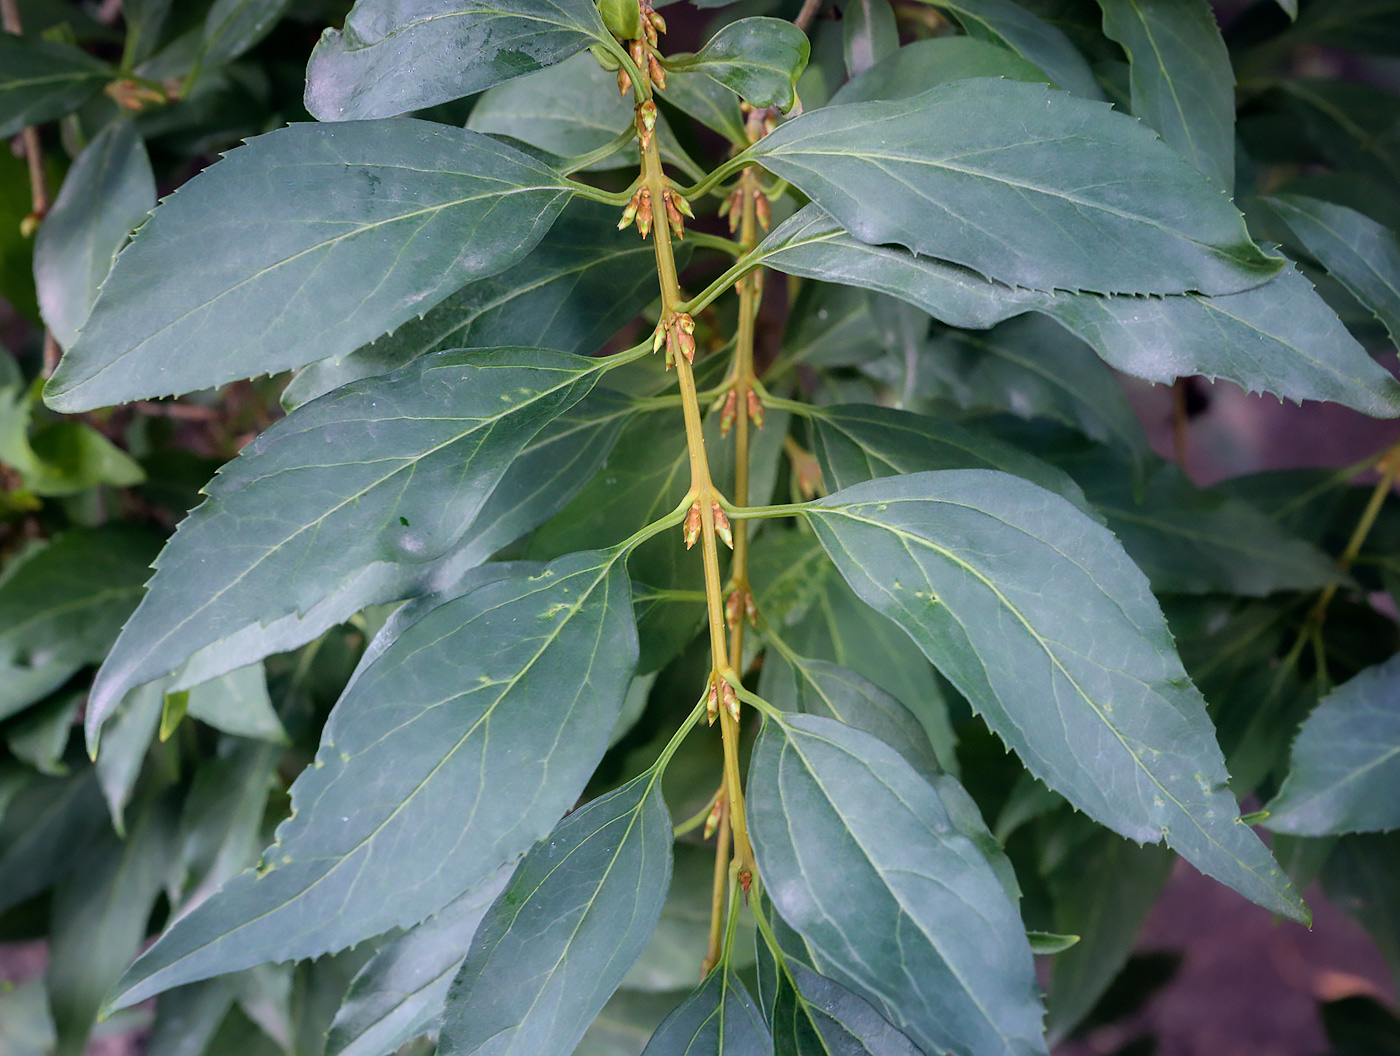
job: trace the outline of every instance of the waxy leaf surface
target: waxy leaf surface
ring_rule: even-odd
[[[1227,192],[1233,192],[1235,182],[1234,149],[1234,77],[1230,57],[1208,0],[1100,0],[1105,34],[1122,46],[1129,56],[1132,114],[1162,135],[1164,141]]]
[[[1088,62],[1083,55],[1060,29],[1013,0],[924,0],[952,14],[970,35],[1005,47],[1042,70],[1062,89],[1087,99],[1103,100],[1103,93]]]
[[[34,253],[35,282],[44,322],[63,349],[71,346],[89,313],[117,253],[129,235],[156,205],[156,185],[147,153],[131,122],[124,121],[108,126],[92,140],[75,161],[64,180],[54,205],[36,234]]]
[[[829,105],[908,98],[950,81],[976,77],[1000,77],[1031,82],[1045,82],[1048,78],[1040,69],[1003,47],[967,36],[946,36],[911,43],[900,48],[842,86],[831,98]]]
[[[1023,82],[979,78],[943,85],[908,99],[823,108],[787,123],[749,150],[755,160],[796,185],[861,241],[873,244],[898,243],[918,253],[961,263],[996,281],[1042,290],[1175,294],[1190,290],[1211,294],[1232,293],[1259,285],[1282,267],[1250,241],[1241,216],[1217,188],[1137,122],[1104,106]],[[1026,128],[1026,113],[1038,114],[1034,128]]]
[[[1158,383],[1193,374],[1230,380],[1251,392],[1267,391],[1291,400],[1329,400],[1384,418],[1400,414],[1400,384],[1371,358],[1303,275],[1292,265],[1264,284],[1234,295],[1149,298],[1043,293],[993,282],[965,268],[895,247],[868,245],[851,236],[816,206],[808,206],[773,231],[756,250],[756,262],[790,274],[824,278],[872,289],[906,300],[953,326],[983,330],[1027,311],[1045,313],[1087,343],[1115,369]]]
[[[564,59],[598,42],[612,42],[592,0],[357,0],[341,31],[326,30],[312,54],[307,71],[306,107],[321,122],[390,117],[466,96]]]
[[[1144,578],[1109,532],[1057,496],[1006,474],[970,470],[915,474],[856,485],[819,502],[806,513],[824,546],[859,596],[902,626],[1035,775],[1089,816],[1137,841],[1165,841],[1195,866],[1276,912],[1301,920],[1307,912],[1258,836],[1241,823],[1203,700],[1182,667],[1166,624]]]
[[[490,908],[448,996],[439,1048],[443,1056],[509,1056],[571,1052],[642,952],[660,916],[671,876],[672,824],[662,795],[659,775],[647,774],[566,817],[519,865],[505,891]]]
[[[489,879],[547,834],[578,797],[603,752],[635,667],[637,647],[625,566],[615,552],[571,555],[547,566],[528,564],[498,567],[477,588],[433,609],[406,629],[353,681],[327,721],[317,759],[292,786],[293,815],[283,823],[259,870],[243,873],[176,923],[129,971],[114,1000],[120,1008],[180,984],[270,961],[317,957],[396,927],[413,925]]]
[[[867,1002],[839,984],[820,975],[799,961],[789,958],[786,965],[792,980],[779,973],[772,1014],[776,1051],[783,1056],[920,1056],[919,1050]]]
[[[725,25],[694,55],[671,60],[678,70],[702,72],[756,107],[777,106],[785,112],[791,110],[796,100],[795,84],[807,64],[810,48],[806,35],[791,23],[781,19],[756,17],[743,19]]]
[[[6,32],[0,38],[0,139],[8,139],[18,134],[26,127],[61,117],[76,109],[116,75],[113,68],[70,45],[61,42],[22,37]]]
[[[778,913],[808,943],[817,970],[874,1004],[881,1014],[927,1052],[1045,1053],[1031,953],[1015,906],[1006,896],[981,851],[954,828],[937,794],[895,751],[872,736],[828,719],[796,714],[781,721],[769,717],[754,749],[749,775],[748,809],[754,848],[767,891]]]
[[[424,312],[469,281],[498,273],[522,258],[543,236],[571,194],[560,176],[518,151],[476,133],[437,124],[406,120],[329,126],[298,124],[256,138],[207,169],[160,206],[120,256],[80,336],[46,387],[46,399],[57,409],[72,411],[148,397],[183,393],[344,354]]]
[[[1400,829],[1400,709],[1395,705],[1400,691],[1400,658],[1393,658],[1382,665],[1366,669],[1325,697],[1303,724],[1294,743],[1289,773],[1277,796],[1266,807],[1270,814],[1265,823],[1273,831],[1303,836]]]
[[[443,555],[460,540],[516,456],[551,420],[588,394],[595,377],[589,360],[540,350],[500,349],[441,353],[416,360],[389,377],[354,383],[299,409],[260,435],[206,487],[210,498],[183,523],[164,550],[147,594],[99,673],[89,704],[86,727],[93,744],[104,719],[129,688],[170,672],[197,651],[258,625],[309,612],[326,599],[353,589],[356,579],[384,576],[386,566],[424,564]]]
[[[1267,200],[1288,225],[1309,253],[1382,321],[1393,340],[1400,340],[1400,245],[1394,232],[1363,214],[1347,207],[1299,195],[1278,195]]]
[[[773,1056],[773,1042],[760,1012],[738,978],[727,967],[721,966],[711,971],[702,984],[677,1007],[655,1031],[641,1056]]]
[[[383,1056],[439,1025],[448,991],[488,910],[508,882],[514,867],[509,865],[484,884],[458,898],[434,916],[379,949],[355,977],[333,1021],[326,1043],[326,1056]]]

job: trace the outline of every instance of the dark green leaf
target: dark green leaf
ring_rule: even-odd
[[[519,866],[505,891],[490,908],[448,996],[438,1051],[445,1056],[570,1053],[643,950],[659,918],[670,880],[672,832],[658,774],[647,774],[568,816]]]
[[[127,36],[124,48],[124,57],[129,56],[133,64],[139,64],[149,57],[158,45],[162,29],[169,14],[173,0],[124,0],[122,14]]]
[[[1234,188],[1234,77],[1230,58],[1208,0],[1100,0],[1105,34],[1124,48],[1130,60],[1132,113],[1162,135],[1162,139],[1229,194]]]
[[[1196,489],[1175,465],[1154,459],[1144,479],[1128,462],[1101,448],[1059,463],[1084,485],[1089,501],[1106,516],[1108,524],[1136,565],[1145,572],[1155,592],[1185,594],[1223,593],[1258,596],[1278,591],[1319,589],[1340,579],[1331,557],[1278,526],[1276,522],[1246,503],[1215,489]]]
[[[181,907],[195,905],[245,869],[255,864],[266,841],[264,822],[281,752],[271,745],[242,742],[201,765],[184,800],[180,827]]]
[[[843,13],[844,50],[848,75],[856,78],[899,49],[899,38],[893,10],[887,0],[848,0]]]
[[[1045,1053],[1031,954],[1014,905],[1008,900],[979,849],[954,829],[938,796],[895,751],[869,735],[823,718],[795,715],[784,720],[768,719],[755,747],[749,777],[750,831],[766,888],[782,918],[806,939],[820,972],[875,1004],[883,1016],[927,1051]]]
[[[215,0],[205,20],[202,64],[207,67],[220,65],[241,55],[266,36],[289,9],[293,6],[292,0]]]
[[[7,32],[0,36],[0,139],[12,138],[26,127],[61,117],[75,110],[115,76],[114,68],[65,43],[29,37],[20,37]]]
[[[667,87],[662,93],[662,98],[739,146],[747,146],[749,141],[745,129],[744,117],[739,109],[739,101],[734,93],[705,74],[676,71],[667,75]]]
[[[125,835],[125,809],[132,797],[150,746],[156,736],[165,703],[167,682],[162,680],[137,687],[127,694],[113,715],[95,765],[99,782],[112,817],[113,826],[119,835]]]
[[[752,548],[750,571],[760,613],[775,624],[787,644],[801,655],[828,659],[858,673],[912,710],[923,726],[944,769],[956,774],[955,740],[942,691],[929,664],[908,636],[887,618],[859,600],[839,574],[814,537],[793,532],[781,533],[769,530],[759,537]]]
[[[917,773],[931,781],[941,774],[942,769],[924,728],[908,708],[861,675],[838,664],[780,652],[765,657],[761,690],[774,706],[834,719],[875,736],[898,752]]]
[[[1309,253],[1382,321],[1393,340],[1400,340],[1400,245],[1394,232],[1355,210],[1299,195],[1287,194],[1267,198],[1268,202],[1282,217]]]
[[[332,1025],[326,1044],[326,1056],[382,1056],[439,1025],[450,985],[459,970],[483,918],[508,881],[515,866],[507,866],[487,882],[450,903],[442,911],[379,949],[354,979]]]
[[[62,759],[79,708],[84,701],[83,693],[68,693],[55,696],[16,720],[7,730],[6,738],[12,754],[43,773],[52,776],[61,776],[69,771]]]
[[[1395,707],[1400,683],[1400,657],[1379,665],[1365,670],[1326,696],[1303,724],[1294,743],[1288,776],[1276,797],[1267,804],[1269,829],[1294,835],[1309,836],[1400,829],[1400,708]]]
[[[1092,516],[1092,512],[1079,486],[1062,471],[1000,440],[975,434],[952,423],[927,416],[889,408],[854,404],[825,407],[813,415],[813,448],[821,463],[823,479],[830,490],[838,490],[863,481],[920,471],[951,469],[988,469],[1012,473],[1062,496]]]
[[[258,137],[209,168],[161,205],[119,258],[82,333],[48,384],[45,397],[59,410],[80,410],[137,398],[184,392],[341,355],[422,313],[469,281],[500,272],[522,258],[546,232],[570,194],[561,177],[517,151],[471,131],[406,120],[336,126],[296,125]]]
[[[970,470],[915,474],[858,485],[814,504],[806,514],[837,566],[863,599],[899,623],[1035,775],[1085,813],[1137,841],[1165,841],[1197,867],[1276,912],[1304,920],[1307,912],[1260,840],[1240,822],[1203,700],[1180,665],[1169,631],[1143,577],[1110,534],[1059,497],[1009,475]]]
[[[538,347],[590,356],[658,295],[653,248],[630,231],[618,232],[616,211],[598,203],[579,201],[572,203],[535,248],[521,262],[496,275],[467,284],[420,317],[410,320],[393,332],[341,358],[323,360],[300,371],[283,394],[284,405],[291,408],[353,380],[383,374],[419,356],[453,348]],[[676,247],[678,268],[689,261],[689,248],[683,243]]]
[[[1298,13],[1295,0],[1289,0],[1295,5],[1292,13],[1298,17],[1290,36],[1341,48],[1385,55],[1393,55],[1400,51],[1400,34],[1395,25],[1396,8],[1393,0],[1315,0]]]
[[[970,35],[1004,46],[1046,72],[1061,89],[1094,101],[1103,99],[1103,92],[1085,58],[1062,31],[1012,0],[924,0],[941,9],[952,13]]]
[[[1321,879],[1324,892],[1332,903],[1353,917],[1380,949],[1393,973],[1400,971],[1400,905],[1395,878],[1400,867],[1400,833],[1344,836],[1338,841],[1323,870]]]
[[[1136,844],[1100,829],[1087,844],[1080,845],[1048,879],[1053,898],[1055,927],[1081,937],[1079,942],[1056,957],[1047,998],[1047,1034],[1053,1043],[1065,1038],[1092,1008],[1126,962],[1149,911],[1167,881],[1175,857],[1166,847]]]
[[[236,996],[235,980],[227,978],[219,978],[175,989],[162,996],[159,1002],[148,1045],[148,1056],[202,1056],[233,1004]]]
[[[353,383],[295,411],[249,445],[207,487],[210,498],[183,523],[161,556],[150,589],[98,675],[85,718],[90,739],[127,689],[172,671],[193,654],[249,627],[310,610],[363,577],[379,578],[386,564],[421,564],[444,554],[459,541],[512,461],[551,419],[586,395],[595,380],[593,361],[539,350],[501,349],[443,353],[417,359],[388,377]],[[210,553],[224,554],[215,570],[207,562]]]
[[[38,231],[35,243],[35,279],[44,321],[62,348],[68,348],[76,338],[119,249],[132,231],[156,205],[156,185],[144,146],[130,122],[118,122],[99,133],[80,154],[66,176],[53,207]]]
[[[292,786],[293,811],[258,871],[242,874],[175,924],[133,967],[117,990],[119,1008],[176,985],[269,961],[316,956],[390,929],[416,923],[484,882],[541,838],[574,802],[602,755],[635,666],[637,648],[625,568],[618,551],[568,556],[550,565],[495,566],[482,585],[429,612],[399,635],[352,683],[326,723],[317,760]]]
[[[1327,399],[1380,417],[1400,414],[1400,385],[1375,363],[1297,269],[1289,265],[1280,275],[1256,288],[1229,296],[1144,298],[1062,294],[1046,295],[989,281],[964,268],[888,246],[868,246],[851,237],[819,209],[809,206],[779,227],[760,245],[755,262],[792,274],[826,278],[881,291],[911,302],[951,325],[981,330],[1031,310],[1048,315],[1093,347],[1112,367],[1157,383],[1195,374],[1230,380],[1251,392],[1267,391],[1292,400]]]
[[[5,812],[0,831],[0,912],[10,909],[45,890],[79,864],[73,849],[87,847],[110,827],[94,769],[87,768],[66,778],[33,780],[20,790]]]
[[[42,978],[32,978],[0,992],[0,1050],[15,1056],[52,1056],[57,1041]]]
[[[696,990],[684,1000],[658,1028],[643,1052],[645,1056],[772,1056],[773,1043],[761,1014],[737,977],[727,967],[721,966],[714,969]]]
[[[1018,81],[1045,82],[1048,78],[1039,68],[1003,47],[970,37],[946,36],[912,43],[900,48],[845,84],[832,96],[829,106],[881,99],[887,100],[909,98],[940,84],[973,77],[1004,77]]]
[[[504,3],[489,3],[484,0],[432,0],[407,6],[396,0],[358,0],[340,31],[327,30],[312,54],[307,72],[306,107],[322,122],[388,117],[466,96],[557,62],[599,42],[614,43],[591,0],[508,0]]]
[[[0,718],[14,713],[57,688],[82,666],[101,661],[138,601],[152,561],[160,547],[158,537],[128,525],[116,524],[98,529],[70,529],[20,563],[13,563],[0,585]]]
[[[105,994],[120,975],[145,938],[146,921],[162,885],[173,848],[173,823],[167,811],[155,803],[146,807],[125,842],[110,835],[95,847],[85,848],[80,866],[56,893],[50,955],[46,977],[59,1040],[57,1052],[62,1056],[80,1056]]]
[[[809,58],[810,46],[805,34],[790,22],[780,19],[753,17],[725,24],[695,55],[678,57],[667,62],[679,71],[703,73],[756,107],[777,106],[786,113],[796,104],[795,85]]]
[[[910,99],[852,104],[810,112],[778,129],[750,149],[757,161],[798,186],[860,240],[872,244],[899,243],[917,252],[964,264],[997,281],[1043,290],[1067,289],[1125,293],[1232,293],[1259,285],[1283,265],[1250,242],[1242,218],[1212,184],[1137,122],[1100,105],[1023,82],[978,78],[939,86]],[[1024,114],[1039,113],[1035,138],[1025,138]]]
[[[795,959],[789,959],[786,964],[794,979],[780,978],[773,1014],[776,1056],[921,1056],[911,1041],[889,1023],[867,1002],[833,981],[818,974]]]
[[[187,714],[234,736],[286,744],[287,736],[277,716],[268,693],[263,665],[259,663],[237,669],[191,688],[188,692]]]

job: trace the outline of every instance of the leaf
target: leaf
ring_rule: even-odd
[[[1168,879],[1175,857],[1165,846],[1138,846],[1110,832],[1097,830],[1086,844],[1079,845],[1047,879],[1053,896],[1055,927],[1080,936],[1079,942],[1055,958],[1047,998],[1047,1033],[1052,1044],[1064,1039],[1087,1015],[1126,963],[1149,912]]]
[[[1303,724],[1294,743],[1289,772],[1276,797],[1267,804],[1268,817],[1264,824],[1272,830],[1297,836],[1316,836],[1354,832],[1380,831],[1400,828],[1400,711],[1394,706],[1400,679],[1400,658],[1393,658],[1380,666],[1367,668],[1326,696]]]
[[[1400,340],[1400,245],[1394,232],[1353,209],[1300,195],[1287,194],[1269,197],[1265,200],[1280,215],[1310,254],[1316,259],[1384,324],[1393,341]]]
[[[1132,114],[1160,133],[1166,142],[1229,194],[1235,187],[1234,138],[1235,105],[1234,78],[1230,57],[1208,0],[1102,0],[1104,34],[1124,48],[1130,60]]]
[[[670,880],[672,832],[658,773],[648,773],[569,815],[522,861],[506,889],[490,908],[449,993],[439,1045],[442,1055],[570,1053],[643,950],[659,918]]]
[[[266,841],[264,823],[281,753],[266,743],[244,742],[226,746],[220,755],[205,760],[199,767],[182,806],[179,861],[182,873],[178,904],[179,912],[186,912],[212,894],[218,887],[255,864]]]
[[[52,1056],[56,1042],[54,1027],[42,979],[35,977],[19,983],[0,992],[0,1049],[13,1056]]]
[[[1021,82],[981,78],[941,85],[910,99],[859,103],[813,111],[787,123],[749,149],[755,160],[800,188],[860,240],[871,244],[899,243],[917,252],[966,265],[997,281],[1042,290],[1066,289],[1124,293],[1232,293],[1259,285],[1283,266],[1250,242],[1241,217],[1218,190],[1140,124],[1104,106]],[[1026,139],[1024,114],[1039,113],[1034,138]]]
[[[96,529],[70,528],[21,563],[12,564],[0,585],[0,718],[18,711],[56,689],[83,665],[101,662],[139,598],[150,564],[159,548],[159,538],[140,528],[118,523]]]
[[[1089,816],[1139,842],[1165,842],[1194,865],[1263,905],[1290,918],[1306,918],[1306,910],[1259,839],[1238,820],[1238,807],[1226,788],[1227,772],[1201,697],[1181,666],[1164,620],[1141,575],[1109,533],[1057,496],[1008,475],[969,470],[914,474],[857,485],[808,507],[806,514],[823,545],[861,598],[901,626],[1038,778]]]
[[[1400,907],[1394,878],[1400,865],[1400,833],[1349,835],[1338,840],[1323,869],[1321,880],[1324,893],[1330,901],[1356,920],[1364,931],[1380,949],[1393,974],[1400,965]]]
[[[233,1005],[236,994],[235,979],[224,977],[179,988],[163,995],[158,1004],[148,1044],[148,1056],[202,1056]]]
[[[46,977],[58,1035],[58,1054],[81,1056],[105,993],[139,949],[144,938],[146,922],[159,892],[172,849],[173,826],[167,811],[155,803],[145,808],[127,841],[110,836],[85,852],[80,866],[55,895],[50,955]]]
[[[1146,574],[1155,592],[1182,594],[1225,593],[1258,597],[1278,591],[1319,589],[1340,581],[1336,566],[1328,555],[1282,528],[1248,504],[1216,489],[1198,489],[1173,465],[1154,458],[1145,478],[1136,474],[1131,464],[1100,448],[1079,458],[1059,463],[1084,485],[1087,498],[1107,518],[1107,524],[1137,566]]]
[[[644,993],[623,989],[616,992],[590,1027],[574,1051],[573,1056],[640,1056],[651,1035],[672,1010],[680,996],[673,993]]]
[[[589,360],[536,350],[446,352],[420,358],[385,378],[353,383],[277,422],[240,453],[207,487],[210,498],[182,524],[161,555],[146,595],[100,671],[88,704],[86,726],[91,744],[113,706],[128,689],[172,671],[193,654],[252,625],[307,612],[361,577],[376,577],[382,564],[421,564],[446,553],[461,538],[512,461],[552,418],[582,398],[593,384],[595,367]],[[210,553],[224,554],[216,569],[209,566]]]
[[[1345,49],[1392,56],[1400,50],[1400,37],[1393,22],[1395,10],[1392,0],[1315,0],[1299,12],[1295,9],[1292,13],[1297,17],[1291,36]]]
[[[748,806],[750,831],[765,888],[782,918],[807,941],[818,971],[873,1003],[882,1015],[926,1051],[1044,1053],[1032,958],[1018,915],[977,847],[954,830],[937,795],[895,751],[868,734],[816,716],[767,718],[750,765]]]
[[[780,653],[765,658],[761,691],[770,702],[780,708],[834,719],[876,737],[899,753],[917,773],[931,782],[943,771],[927,735],[912,712],[900,702],[854,671],[828,661]]]
[[[1089,345],[1114,368],[1149,381],[1170,382],[1177,377],[1199,375],[1230,380],[1250,392],[1267,391],[1295,401],[1318,399],[1341,403],[1377,417],[1400,414],[1400,385],[1374,361],[1291,263],[1276,277],[1254,289],[1227,296],[1109,297],[1063,293],[1050,295],[991,282],[964,268],[888,246],[868,246],[851,237],[815,206],[808,206],[772,232],[755,251],[755,262],[791,274],[832,279],[900,297],[953,326],[982,330],[1030,310],[1048,315]]]
[[[52,776],[61,776],[69,771],[63,759],[71,730],[84,697],[81,692],[55,696],[16,720],[7,730],[6,739],[12,754],[42,773]]]
[[[33,780],[20,790],[5,812],[0,827],[0,912],[5,912],[39,894],[79,865],[74,849],[89,846],[110,828],[94,769],[87,768],[68,777]]]
[[[406,6],[398,0],[357,0],[341,31],[326,30],[312,54],[307,70],[306,107],[320,122],[389,117],[460,98],[560,61],[596,43],[614,44],[591,0],[507,0],[503,3],[480,0],[433,0]]]
[[[667,87],[662,93],[662,98],[693,118],[742,147],[749,143],[738,99],[734,93],[705,74],[676,71],[667,74]]]
[[[0,38],[0,140],[18,135],[27,126],[38,125],[74,111],[117,75],[115,69],[66,43],[30,37],[22,37],[6,32]]]
[[[844,52],[848,74],[854,79],[881,61],[899,50],[899,39],[893,10],[887,0],[848,0],[843,13]]]
[[[205,19],[201,63],[207,67],[221,65],[243,54],[265,37],[292,6],[292,0],[215,0]]]
[[[1336,402],[1379,418],[1400,415],[1400,387],[1389,373],[1375,363],[1298,270],[1291,264],[1266,284],[1231,296],[1144,298],[1064,298],[1048,313],[1095,348],[1111,366],[1148,381],[1165,382],[1181,376],[1201,375],[1233,381],[1248,392],[1266,391],[1294,401],[1312,399]]]
[[[777,105],[786,114],[798,103],[794,85],[806,66],[810,53],[810,45],[803,31],[784,19],[752,17],[725,24],[694,56],[680,56],[667,60],[666,66],[682,72],[702,72],[758,109]]]
[[[1060,470],[1005,442],[972,433],[953,423],[905,411],[868,405],[853,404],[825,407],[813,414],[813,449],[821,463],[823,479],[830,489],[838,490],[863,481],[914,472],[949,469],[988,469],[1012,473],[1058,494],[1092,516],[1092,511],[1078,485]]]
[[[1005,77],[1012,80],[1045,83],[1048,79],[1040,69],[1008,49],[975,38],[963,36],[947,36],[910,43],[887,55],[859,75],[855,75],[833,95],[828,106],[881,99],[888,100],[908,98],[921,93],[937,85],[974,77]]]
[[[128,693],[112,717],[102,748],[96,759],[97,776],[112,818],[113,827],[119,836],[126,836],[125,809],[131,800],[150,747],[156,736],[166,698],[167,683],[163,680],[138,687]]]
[[[497,566],[483,584],[427,613],[401,633],[352,683],[328,719],[316,762],[292,787],[293,812],[257,871],[243,873],[171,927],[134,965],[116,991],[112,1007],[126,1007],[173,986],[270,961],[312,957],[424,919],[482,883],[548,833],[558,817],[574,803],[603,752],[634,670],[637,652],[627,579],[619,552],[571,555],[549,565]]]
[[[1005,47],[1046,72],[1060,88],[1087,99],[1103,100],[1103,93],[1086,59],[1061,30],[1012,0],[924,0],[941,9],[952,13],[970,35]]]
[[[773,1017],[776,1051],[787,1056],[921,1056],[911,1041],[884,1019],[870,1004],[838,984],[816,973],[794,958],[786,962],[793,981],[779,978]]]
[[[259,663],[238,669],[194,687],[188,691],[187,714],[234,736],[267,741],[287,745],[288,739],[269,697],[263,665]]]
[[[326,1056],[378,1056],[395,1052],[401,1045],[439,1025],[451,984],[484,917],[509,880],[514,867],[508,865],[487,882],[450,903],[442,911],[380,948],[354,979],[332,1025],[326,1044]]]
[[[310,364],[298,373],[283,394],[283,404],[290,409],[349,382],[387,372],[427,353],[455,348],[538,347],[585,355],[593,354],[658,295],[654,250],[631,232],[618,232],[615,211],[596,202],[572,202],[538,245],[517,264],[499,274],[467,284],[419,318],[409,320],[393,332],[346,355]],[[676,247],[677,266],[683,268],[689,259],[689,247],[682,243]]]
[[[85,320],[116,255],[130,233],[156,205],[156,185],[145,149],[131,122],[118,122],[99,132],[78,157],[65,178],[52,209],[39,229],[35,243],[35,279],[44,321],[63,349],[71,346]]]
[[[45,397],[56,410],[81,410],[137,398],[181,393],[344,354],[434,306],[468,281],[500,272],[522,258],[546,232],[570,194],[561,177],[519,152],[475,133],[425,121],[329,126],[297,124],[256,138],[198,176],[162,204],[119,257],[81,335],[48,383]],[[179,284],[162,280],[173,273],[183,277]]]
[[[716,1056],[772,1056],[773,1043],[761,1015],[741,983],[732,971],[721,965],[712,970],[699,987],[682,1002],[656,1030],[643,1052],[643,1056],[698,1056],[712,1053]]]

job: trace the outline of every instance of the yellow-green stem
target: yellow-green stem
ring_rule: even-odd
[[[720,801],[720,820],[718,830],[712,892],[711,918],[707,952],[702,964],[701,977],[705,977],[718,961],[722,953],[722,945],[724,932],[725,902],[728,874],[730,839],[730,812],[722,790]]]
[[[702,529],[700,533],[713,667],[716,674],[730,668],[725,631],[724,604],[714,523],[713,503],[723,499],[712,483],[703,435],[703,425],[693,372],[685,356],[677,348],[673,357],[681,395],[691,476],[691,494],[700,507]],[[642,151],[643,183],[649,193],[655,217],[653,243],[660,281],[663,325],[674,316],[681,301],[678,278],[664,202],[667,188],[655,136],[650,136]],[[728,807],[735,857],[742,869],[752,874],[753,862],[744,819],[742,787],[738,758],[738,726],[723,708],[719,709]]]

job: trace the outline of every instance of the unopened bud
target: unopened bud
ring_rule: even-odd
[[[652,352],[654,353],[660,349],[665,341],[665,325],[659,322],[654,332],[653,337]]]
[[[757,613],[755,600],[751,592],[746,589],[744,592],[744,604],[745,614],[750,626],[757,627]]]
[[[659,41],[658,31],[652,22],[648,19],[643,21],[641,27],[647,41],[654,47],[658,45]]]
[[[738,397],[737,390],[731,388],[725,397],[720,419],[721,437],[727,436],[737,417],[737,407]]]
[[[721,697],[726,713],[736,723],[740,721],[740,702],[734,689],[727,680],[722,680],[721,685]]]
[[[636,107],[636,127],[640,143],[643,149],[649,145],[652,139],[656,125],[657,111],[654,101],[646,100]]]
[[[670,190],[663,191],[663,196],[668,222],[675,236],[681,240],[684,236],[684,219],[677,205],[677,200],[679,196]]]
[[[638,39],[632,39],[628,46],[629,54],[636,66],[640,69],[644,67],[647,57],[643,42]]]
[[[680,213],[689,218],[694,219],[695,215],[691,206],[686,198],[680,192],[676,191],[671,194]]]
[[[638,210],[640,202],[640,191],[631,198],[631,199],[623,211],[622,216],[617,226],[619,232],[624,229],[635,220]]]
[[[761,190],[756,189],[753,191],[755,203],[755,212],[758,222],[765,232],[769,230],[771,221],[771,209],[769,200]]]
[[[647,238],[653,221],[653,215],[649,192],[648,188],[642,188],[638,193],[638,207],[636,217],[637,227],[643,239]]]
[[[706,705],[708,724],[712,727],[719,717],[719,700],[718,679],[712,676],[709,686]]]
[[[702,528],[702,517],[700,504],[698,500],[692,504],[686,516],[683,528],[686,548],[691,550],[699,538]]]
[[[729,520],[723,510],[717,502],[712,502],[712,517],[715,532],[730,549],[734,547],[732,531]]]
[[[651,9],[648,16],[649,21],[653,24],[659,33],[663,34],[667,33],[667,23],[661,14]]]
[[[667,84],[665,71],[654,54],[647,53],[647,67],[649,75],[653,83],[662,90],[666,89]]]
[[[752,882],[752,874],[750,870],[746,869],[740,869],[738,876],[739,883],[744,897],[747,902]]]
[[[620,95],[626,96],[631,90],[632,84],[630,76],[627,71],[619,67],[617,71],[617,83]]]
[[[708,841],[718,829],[722,819],[724,805],[722,793],[716,795],[704,825],[702,839]]]
[[[742,588],[736,588],[725,601],[725,616],[726,624],[731,630],[737,626],[742,618],[744,609],[743,596],[744,592]]]
[[[762,429],[764,421],[764,409],[762,401],[754,390],[750,389],[746,395],[746,407],[749,419],[758,428]]]

